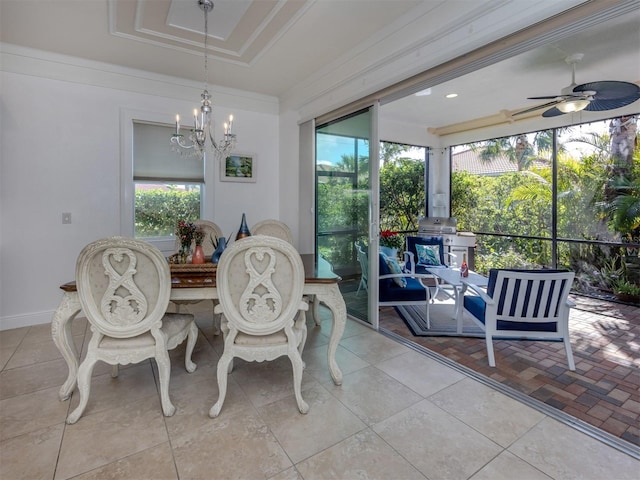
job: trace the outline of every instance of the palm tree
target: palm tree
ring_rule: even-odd
[[[637,116],[631,115],[612,119],[610,123],[609,129],[611,140],[611,155],[616,165],[621,168],[627,171],[631,170],[634,152],[637,147]]]
[[[519,171],[524,171],[530,168],[534,162],[550,164],[550,160],[553,143],[553,130],[544,130],[533,133],[532,144],[524,133],[515,136],[493,139],[483,143],[475,144],[470,145],[472,150],[480,150],[479,157],[482,162],[488,163],[499,157],[506,157],[511,162],[516,164]],[[570,131],[571,126],[557,129],[559,133]],[[560,145],[557,150],[562,151],[563,147]]]

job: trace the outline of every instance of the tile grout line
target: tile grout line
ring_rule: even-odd
[[[380,333],[418,352],[452,368],[463,374],[476,380],[502,393],[531,407],[552,418],[610,446],[640,461],[640,448],[629,443],[566,413],[558,410],[548,405],[474,371],[445,357],[384,328],[380,328]]]

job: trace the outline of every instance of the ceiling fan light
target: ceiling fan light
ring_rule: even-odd
[[[589,105],[590,101],[582,99],[583,100],[570,100],[562,102],[556,105],[559,110],[564,113],[570,113],[580,111],[584,109]]]

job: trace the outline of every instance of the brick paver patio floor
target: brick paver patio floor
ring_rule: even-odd
[[[640,308],[578,296],[571,296],[577,306],[571,310],[569,326],[576,367],[575,373],[568,370],[562,342],[516,341],[499,340],[494,342],[496,368],[488,366],[484,339],[456,337],[414,337],[392,306],[380,308],[380,327],[403,337],[462,365],[601,429],[634,445],[640,446]]]

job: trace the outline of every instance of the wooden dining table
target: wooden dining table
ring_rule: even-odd
[[[328,365],[331,378],[336,385],[341,385],[343,376],[337,364],[335,357],[338,345],[344,332],[346,321],[346,305],[338,287],[339,277],[326,267],[326,262],[317,262],[314,254],[301,254],[305,270],[305,282],[303,294],[314,299],[315,306],[322,303],[331,311],[332,325],[328,349]],[[68,375],[59,392],[60,401],[69,398],[76,385],[79,362],[79,356],[71,335],[72,320],[82,311],[75,281],[71,281],[60,286],[64,293],[60,303],[55,312],[52,321],[52,338],[68,366]],[[171,301],[187,301],[218,300],[216,284],[216,268],[206,266],[199,268],[171,268]],[[311,308],[317,325],[321,325],[317,316],[317,308]]]

